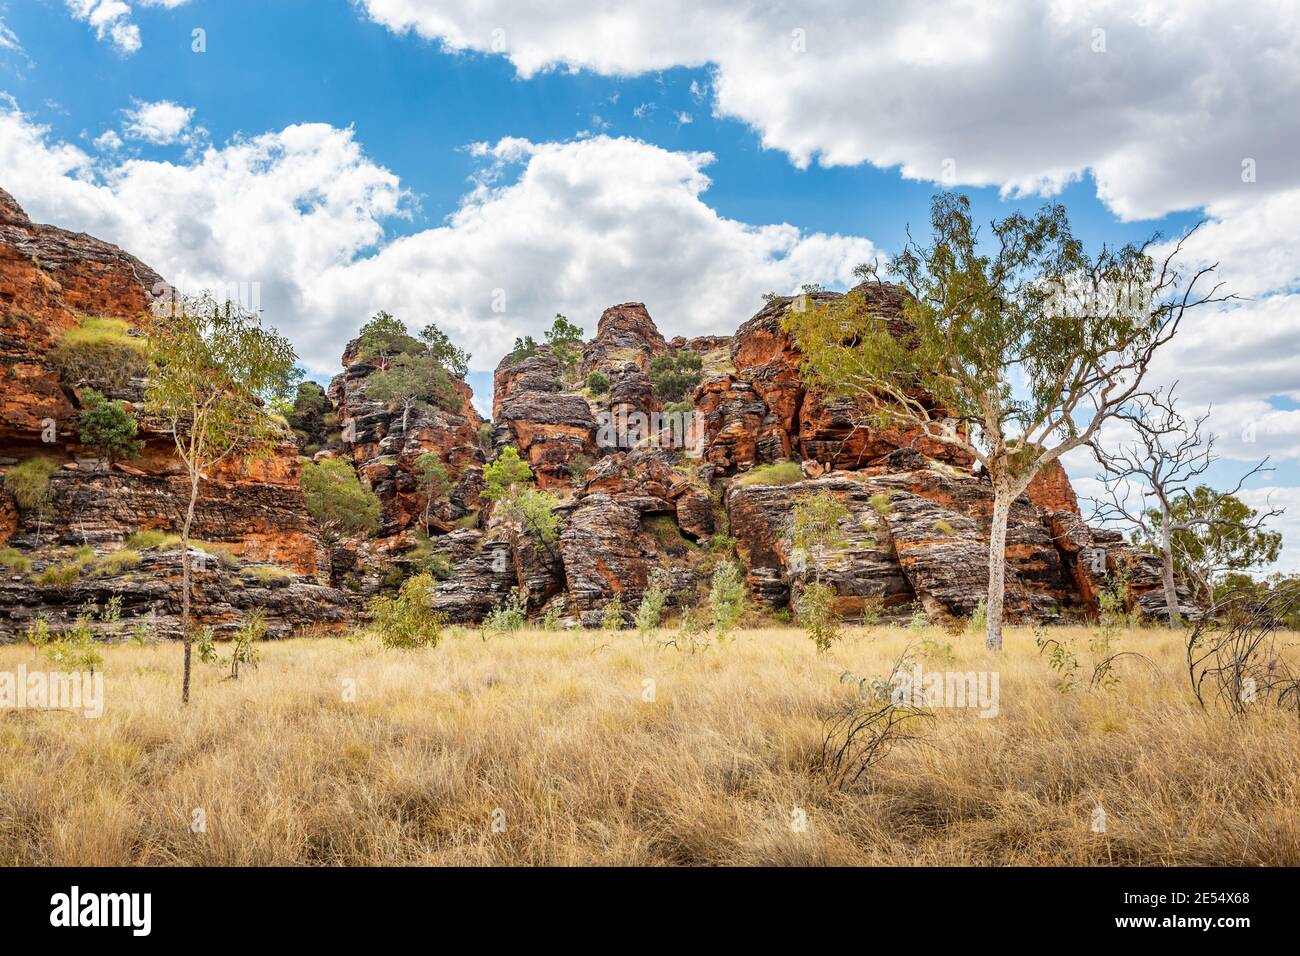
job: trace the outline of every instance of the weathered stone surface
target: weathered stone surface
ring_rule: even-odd
[[[443,463],[454,492],[429,511],[430,524],[439,530],[450,530],[451,523],[481,506],[477,496],[481,486],[481,469],[486,457],[477,437],[483,421],[473,405],[471,388],[462,381],[453,382],[460,405],[454,410],[432,408],[411,411],[408,416],[366,396],[367,383],[379,367],[359,357],[359,339],[348,342],[343,355],[344,371],[332,381],[328,394],[336,409],[343,452],[352,458],[361,477],[368,482],[382,502],[384,523],[380,536],[390,536],[424,523],[426,496],[418,485],[415,461],[421,454],[434,453]]]
[[[502,533],[489,535],[477,530],[455,530],[439,540],[454,570],[450,579],[439,582],[434,592],[433,609],[443,614],[453,623],[478,623],[495,607],[501,604],[518,584],[517,570],[509,537]]]
[[[650,564],[641,541],[641,517],[636,509],[620,503],[603,492],[585,497],[572,513],[561,536],[561,546],[570,605],[585,626],[599,626],[604,606],[618,594],[626,615],[634,611],[648,583]]]
[[[596,455],[596,420],[588,403],[581,395],[565,391],[558,363],[545,347],[537,354],[515,362],[508,356],[499,364],[494,375],[494,443],[497,448],[512,444],[529,463],[542,487],[558,487],[571,483],[574,462]]]
[[[114,597],[121,600],[121,621],[115,627],[94,617],[91,630],[101,639],[126,640],[136,625],[144,625],[150,636],[172,639],[182,636],[180,589],[182,551],[178,549],[142,551],[139,563],[116,574],[96,577],[88,571],[67,586],[38,586],[26,575],[8,574],[0,577],[0,643],[14,643],[37,617],[44,616],[55,633],[71,628],[87,602],[104,609]],[[298,576],[284,574],[273,566],[261,566],[275,573],[259,575],[257,566],[228,567],[201,551],[193,550],[195,623],[212,628],[217,637],[228,637],[254,609],[264,613],[270,638],[287,637],[304,627],[340,628],[350,620],[346,596],[340,591]],[[51,555],[49,559],[34,559],[33,574],[66,558]]]
[[[840,596],[839,607],[846,620],[861,620],[868,605],[887,613],[909,606],[916,596],[888,542],[887,533],[870,499],[874,491],[863,482],[841,473],[822,478],[781,485],[734,486],[725,496],[730,526],[751,589],[759,599],[774,607],[785,606],[797,593],[802,575],[832,583]],[[814,554],[802,556],[804,571],[800,572],[789,538],[789,524],[794,504],[801,496],[828,490],[848,509],[850,517],[839,524],[847,546],[837,555]]]

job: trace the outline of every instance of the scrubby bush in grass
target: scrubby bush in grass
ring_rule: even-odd
[[[129,549],[138,551],[177,546],[179,542],[179,535],[157,529],[141,529],[131,534],[126,540],[125,545]]]
[[[603,609],[601,625],[603,630],[612,631],[622,630],[624,623],[621,594],[616,593]]]
[[[482,623],[481,629],[484,634],[494,633],[499,634],[516,632],[524,628],[527,622],[527,592],[520,588],[514,588],[506,599],[498,606],[490,611]]]
[[[782,461],[771,464],[756,466],[734,480],[740,487],[746,487],[758,485],[783,485],[790,484],[803,480],[803,475],[801,467],[798,462],[790,461]]]
[[[824,557],[825,553],[842,550],[848,542],[840,524],[851,517],[847,508],[828,489],[816,493],[800,495],[795,502],[789,527],[793,554],[799,557],[799,574],[804,576],[810,560]],[[817,560],[811,565],[814,569],[813,582],[805,584],[798,600],[796,609],[801,624],[820,653],[826,651],[839,636],[836,588],[820,580],[821,561]]]
[[[90,564],[88,572],[91,577],[113,577],[122,574],[139,565],[142,559],[138,552],[128,549],[124,549],[97,558]]]
[[[593,395],[604,395],[608,393],[610,388],[610,380],[598,370],[594,370],[588,374],[587,385],[587,389]]]
[[[374,535],[382,525],[382,505],[376,494],[358,478],[352,465],[343,459],[324,459],[319,462],[309,462],[304,465],[301,483],[308,512],[329,537],[349,535]]]
[[[804,627],[819,653],[826,652],[839,637],[838,616],[836,609],[837,593],[831,585],[819,581],[815,581],[805,586],[799,596],[796,608],[800,624]]]
[[[738,563],[729,561],[721,564],[713,572],[708,599],[712,624],[719,638],[725,638],[738,624],[744,612],[745,596],[745,585],[743,573]]]
[[[639,635],[643,638],[647,637],[658,628],[666,605],[667,595],[661,581],[656,579],[651,582],[635,612],[634,619]]]
[[[436,582],[431,574],[420,573],[404,581],[396,596],[379,596],[371,601],[368,609],[373,628],[384,646],[394,648],[434,647],[439,643],[445,621],[442,616],[432,610],[431,595]]]
[[[562,614],[562,609],[559,604],[552,603],[546,610],[542,618],[541,623],[542,630],[550,632],[557,631],[560,627],[560,621]]]
[[[105,386],[119,388],[127,385],[132,378],[145,377],[148,367],[148,352],[145,337],[131,335],[131,327],[124,321],[116,319],[84,317],[78,325],[65,331],[59,342],[49,353],[49,360],[58,369],[63,380],[72,384],[83,381],[91,381]]]
[[[973,634],[982,634],[986,630],[987,618],[986,600],[982,598],[976,607],[967,623],[966,630]]]

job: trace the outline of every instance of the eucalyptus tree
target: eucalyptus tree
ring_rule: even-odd
[[[928,245],[910,239],[886,271],[905,294],[899,322],[880,315],[861,291],[815,304],[805,298],[782,319],[803,353],[802,368],[809,382],[834,394],[854,397],[863,427],[902,426],[968,455],[987,472],[993,495],[990,525],[986,643],[991,650],[1001,648],[1005,578],[1005,544],[1010,506],[1044,466],[1092,440],[1101,426],[1136,398],[1156,353],[1173,338],[1188,310],[1232,298],[1206,282],[1215,265],[1184,269],[1179,261],[1185,237],[1157,255],[1154,239],[1140,246],[1105,247],[1091,256],[1072,233],[1064,207],[1049,204],[1033,215],[1017,213],[993,222],[987,240],[973,223],[967,197],[945,192],[932,200]],[[863,265],[856,271],[862,280],[883,282],[877,265]]]

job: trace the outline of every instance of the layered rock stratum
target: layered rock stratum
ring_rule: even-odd
[[[195,589],[200,618],[220,635],[260,609],[276,636],[359,623],[367,601],[438,557],[434,606],[452,622],[475,623],[522,591],[529,614],[598,627],[615,597],[627,619],[651,583],[662,585],[677,608],[698,604],[718,563],[738,560],[755,605],[776,613],[796,602],[810,568],[834,587],[846,620],[924,616],[947,624],[975,614],[985,592],[991,488],[963,455],[909,430],[871,428],[851,399],[830,398],[805,383],[798,348],[781,327],[783,314],[839,296],[819,291],[806,296],[774,298],[730,335],[666,339],[643,303],[625,303],[608,308],[568,369],[547,346],[502,359],[495,372],[491,422],[481,419],[467,384],[455,381],[456,405],[405,414],[366,396],[375,367],[351,341],[317,411],[267,459],[230,462],[205,480],[193,535],[203,543]],[[183,512],[184,480],[167,431],[143,413],[144,382],[70,381],[49,356],[64,334],[87,317],[117,319],[137,329],[163,279],[128,253],[92,237],[33,223],[9,195],[0,190],[0,473],[37,454],[58,462],[50,483],[54,506],[37,521],[0,492],[0,641],[17,639],[38,616],[66,628],[89,603],[101,608],[117,595],[123,623],[95,623],[106,636],[141,620],[162,636],[178,635],[180,553],[166,541],[129,554],[128,538],[140,531],[175,532]],[[1012,621],[1059,621],[1094,616],[1103,587],[1122,578],[1131,610],[1157,616],[1164,605],[1157,559],[1084,522],[1066,472],[1056,463],[1043,471],[1012,509],[1007,540],[1007,614]],[[327,539],[308,515],[300,486],[304,453],[347,460],[382,503],[382,528],[371,539]],[[544,489],[557,496],[558,540],[545,543],[513,526],[481,498],[485,466],[507,446],[516,447]],[[138,460],[106,470],[78,443],[75,422],[87,387],[95,387],[139,413],[145,451]],[[847,545],[832,555],[793,553],[788,522],[796,499],[813,492],[830,492],[848,511],[840,527]],[[703,368],[683,407],[656,396],[650,365],[670,350],[694,352]],[[886,284],[858,288],[898,335],[905,331],[902,292]],[[429,453],[444,463],[451,491],[431,507],[418,484],[416,459]],[[42,573],[78,560],[86,567],[73,581]],[[595,371],[610,384],[597,395],[585,386]],[[668,430],[660,413],[672,407],[682,429]]]

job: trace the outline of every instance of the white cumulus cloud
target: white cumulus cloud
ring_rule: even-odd
[[[135,108],[126,111],[126,122],[124,130],[127,136],[154,144],[169,144],[181,140],[190,126],[194,110],[165,100],[154,102],[137,102]]]

